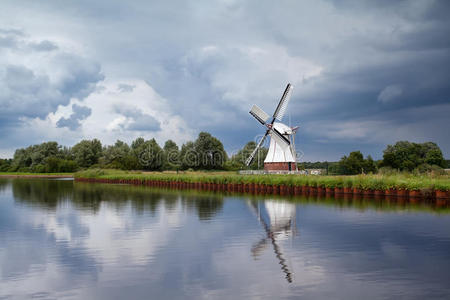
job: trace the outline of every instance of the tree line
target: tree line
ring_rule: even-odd
[[[353,151],[348,156],[344,156],[337,162],[319,162],[309,163],[307,162],[299,164],[300,168],[305,169],[326,169],[328,174],[339,175],[352,175],[366,173],[375,173],[379,172],[386,173],[402,171],[407,172],[423,173],[432,172],[442,172],[442,168],[450,168],[450,160],[445,160],[441,150],[436,143],[431,142],[421,143],[414,143],[406,141],[400,141],[393,145],[388,145],[383,152],[383,159],[376,161],[375,162],[369,154],[365,159],[361,151]]]
[[[244,161],[257,145],[252,141],[229,158],[221,141],[207,132],[201,132],[195,141],[188,141],[180,147],[172,140],[167,140],[162,148],[154,139],[146,140],[140,137],[132,141],[130,145],[125,142],[118,140],[112,145],[104,145],[97,139],[83,140],[71,147],[64,147],[53,141],[30,146],[16,150],[12,159],[0,159],[0,172],[32,172],[41,173],[72,172],[82,169],[95,167],[128,170],[141,170],[152,171],[175,170],[236,170],[247,168],[263,168],[263,160],[267,152],[267,148],[261,148],[258,153],[259,161],[255,160],[250,167],[244,166]]]
[[[256,142],[249,142],[240,150],[229,157],[225,151],[221,141],[207,132],[201,132],[195,141],[188,141],[180,147],[172,140],[167,140],[162,148],[154,139],[146,140],[140,136],[129,144],[119,140],[113,145],[104,145],[97,139],[81,141],[72,147],[64,147],[53,141],[27,147],[16,150],[12,159],[0,159],[0,171],[17,172],[34,172],[38,173],[71,172],[92,167],[131,170],[159,171],[168,170],[223,170],[262,169],[264,159],[268,151],[266,147],[261,148],[250,166],[245,166],[245,160],[252,153],[256,146]],[[422,173],[449,167],[449,161],[444,160],[441,149],[435,143],[429,142],[420,144],[404,141],[400,141],[393,145],[388,145],[383,152],[383,159],[375,162],[369,154],[365,159],[361,151],[354,151],[337,162],[305,162],[299,163],[299,169],[326,169],[328,174],[350,175],[354,174],[384,172],[391,170],[400,171],[418,172]]]

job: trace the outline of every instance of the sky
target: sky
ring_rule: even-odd
[[[70,147],[82,139],[98,138],[105,144],[112,144],[119,139],[129,143],[137,137],[156,138],[161,147],[168,138],[180,144],[196,138],[200,131],[208,131],[222,141],[228,153],[232,154],[264,132],[264,128],[247,113],[255,103],[270,114],[274,111],[288,81],[295,87],[283,123],[300,126],[296,138],[296,147],[303,161],[336,160],[352,151],[358,150],[379,160],[386,146],[400,140],[419,142],[434,141],[440,146],[446,158],[450,158],[450,17],[450,1],[366,1],[362,0],[266,1],[205,0],[185,1],[118,1],[114,0],[78,1],[7,1],[2,1],[0,12],[0,157],[12,157],[15,149],[51,140]]]

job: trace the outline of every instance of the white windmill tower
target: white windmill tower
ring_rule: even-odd
[[[246,166],[250,165],[259,149],[264,142],[267,136],[270,135],[270,144],[268,153],[264,161],[264,169],[267,171],[298,171],[295,149],[295,134],[298,128],[299,127],[290,127],[280,122],[276,122],[276,120],[281,121],[284,115],[291,96],[293,86],[289,83],[284,92],[272,117],[270,116],[255,104],[249,113],[256,118],[261,124],[267,127],[266,133],[246,161]],[[267,122],[271,118],[271,123]]]

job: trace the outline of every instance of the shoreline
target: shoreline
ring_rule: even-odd
[[[300,185],[273,184],[255,183],[197,182],[189,182],[173,180],[132,179],[87,178],[83,177],[76,177],[73,179],[77,182],[139,185],[177,189],[191,189],[242,193],[268,195],[294,196],[301,195],[316,195],[343,196],[347,195],[358,196],[365,196],[377,198],[390,198],[419,200],[424,199],[442,202],[443,203],[450,203],[450,192],[431,189],[411,190],[392,188],[384,190],[370,189],[334,187],[335,188],[327,187]]]

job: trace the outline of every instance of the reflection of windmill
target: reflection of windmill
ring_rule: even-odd
[[[261,124],[267,127],[266,133],[246,161],[247,166],[251,164],[258,150],[262,146],[268,134],[271,136],[269,150],[264,161],[264,170],[273,170],[296,171],[298,170],[295,150],[295,134],[298,128],[299,127],[291,127],[279,122],[275,122],[275,120],[281,121],[284,115],[292,93],[292,85],[288,84],[272,117],[270,116],[255,104],[249,113],[256,118]],[[271,118],[271,123],[267,122]]]
[[[280,247],[277,242],[290,236],[294,236],[296,229],[295,221],[296,209],[295,205],[290,203],[270,200],[268,200],[263,203],[269,221],[261,213],[261,208],[260,204],[253,201],[248,203],[249,206],[256,215],[263,226],[266,233],[266,237],[262,239],[252,247],[252,253],[254,257],[257,257],[266,247],[269,242],[272,244],[274,252],[276,256],[288,282],[292,282],[292,273],[289,269]]]

